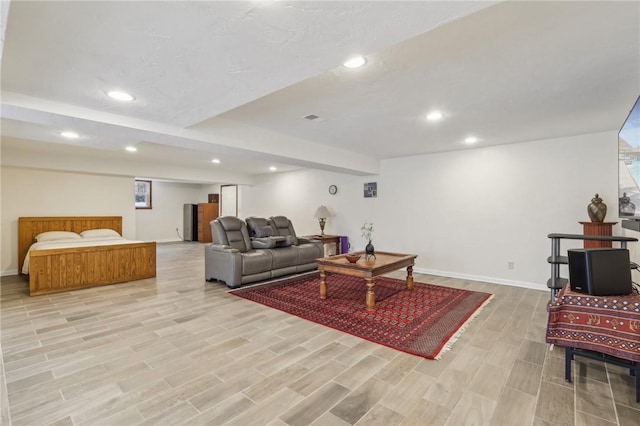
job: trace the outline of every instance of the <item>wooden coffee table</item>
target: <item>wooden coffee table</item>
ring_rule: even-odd
[[[375,258],[365,259],[365,252],[357,252],[363,256],[355,263],[351,263],[346,259],[345,255],[340,255],[316,259],[320,275],[320,299],[327,299],[327,293],[326,272],[331,272],[346,275],[360,277],[364,278],[367,287],[366,302],[366,311],[375,311],[375,277],[406,267],[407,269],[407,279],[406,277],[407,290],[412,290],[414,286],[412,271],[417,255],[385,252],[375,252]]]

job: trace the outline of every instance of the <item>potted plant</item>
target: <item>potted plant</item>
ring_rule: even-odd
[[[367,244],[365,248],[366,257],[373,256],[375,257],[374,251],[374,247],[371,240],[372,238],[372,234],[374,230],[373,223],[365,222],[361,228],[361,236],[367,240]]]

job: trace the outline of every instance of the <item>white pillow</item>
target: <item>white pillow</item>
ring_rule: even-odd
[[[66,231],[48,231],[39,234],[34,238],[39,242],[60,240],[77,239],[83,238],[78,234],[74,232]]]
[[[93,229],[89,230],[81,231],[80,236],[83,238],[88,238],[109,237],[120,237],[120,235],[117,231],[110,229]]]

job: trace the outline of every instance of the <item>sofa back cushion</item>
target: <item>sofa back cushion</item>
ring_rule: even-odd
[[[278,235],[273,227],[269,223],[266,218],[250,217],[246,219],[246,221],[250,236],[260,238],[274,236]]]
[[[275,232],[273,228],[272,227],[267,225],[268,226],[261,226],[256,228],[254,233],[255,237],[259,238],[275,236]]]
[[[270,217],[269,222],[275,230],[277,235],[283,236],[287,237],[287,241],[292,245],[298,245],[297,237],[295,231],[291,222],[287,217],[283,216]]]
[[[222,216],[211,222],[212,229],[214,236],[214,240],[216,244],[227,245],[239,250],[241,252],[246,252],[252,249],[250,238],[246,223],[237,217],[229,216]]]

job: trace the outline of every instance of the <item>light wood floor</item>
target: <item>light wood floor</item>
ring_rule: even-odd
[[[627,370],[579,358],[574,362],[575,382],[564,382],[563,350],[556,348],[552,353],[544,342],[548,292],[416,274],[417,281],[490,292],[496,296],[440,361],[427,360],[364,341],[228,294],[224,285],[204,282],[203,245],[196,243],[158,245],[158,275],[156,279],[32,298],[27,295],[27,283],[20,277],[3,277],[1,285],[2,377],[2,425],[135,425],[209,424],[214,425],[480,425],[640,425],[640,405],[636,403],[633,382]]]

